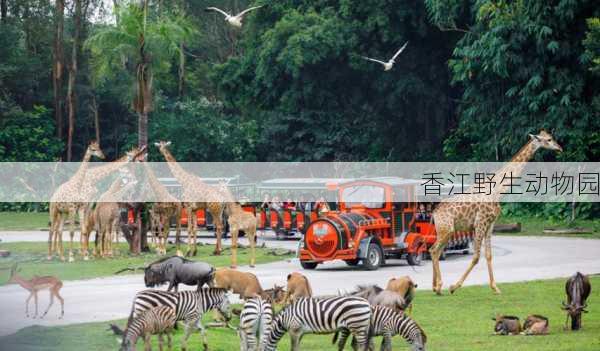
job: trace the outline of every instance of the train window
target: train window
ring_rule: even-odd
[[[359,186],[351,186],[343,189],[342,194],[342,200],[346,205],[346,207],[351,207],[355,205],[361,205],[370,208],[383,208],[385,200],[385,190],[382,186],[366,185]]]

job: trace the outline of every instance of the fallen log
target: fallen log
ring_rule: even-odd
[[[589,234],[593,233],[593,229],[589,228],[584,228],[578,227],[576,228],[544,228],[543,233],[548,234]]]
[[[519,221],[518,223],[500,224],[494,224],[493,231],[493,232],[502,233],[512,233],[521,232],[521,224]]]

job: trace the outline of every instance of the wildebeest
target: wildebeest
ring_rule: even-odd
[[[407,305],[403,297],[393,291],[385,290],[380,287],[376,285],[359,285],[356,290],[347,295],[360,297],[364,298],[372,305],[381,305],[392,309],[398,312],[404,311],[404,307]]]
[[[494,327],[494,331],[496,335],[518,335],[522,330],[520,322],[518,317],[514,316],[497,315],[495,318],[492,318],[496,323]]]
[[[581,327],[581,318],[582,312],[588,313],[585,309],[587,305],[586,301],[591,291],[591,285],[588,277],[579,272],[578,272],[568,279],[565,286],[565,290],[567,295],[567,303],[562,302],[563,310],[567,311],[567,318],[565,324],[566,326],[568,324],[569,316],[571,319],[571,330],[579,330]]]
[[[212,279],[215,273],[215,268],[208,264],[203,262],[198,262],[190,260],[177,256],[173,256],[163,258],[152,263],[144,268],[144,280],[146,287],[155,287],[165,283],[169,283],[167,291],[178,291],[178,284],[197,285],[197,289],[200,290],[204,284],[208,284]],[[117,274],[124,271],[133,269],[127,268],[117,272]]]
[[[543,335],[548,334],[548,329],[549,323],[548,318],[540,315],[529,315],[526,319],[523,325],[523,333],[521,334],[528,335]]]
[[[407,309],[411,307],[411,303],[414,298],[415,292],[416,287],[417,289],[417,284],[415,284],[409,276],[405,276],[398,278],[392,278],[389,280],[385,290],[396,292],[398,294],[404,298],[405,304],[402,309]]]

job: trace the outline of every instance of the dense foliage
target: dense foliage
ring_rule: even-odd
[[[399,2],[390,0],[194,0],[161,1],[149,0],[79,0],[84,7],[80,57],[76,80],[76,115],[73,151],[75,161],[81,156],[88,142],[98,136],[109,159],[119,156],[126,147],[137,142],[140,110],[146,114],[150,143],[160,139],[172,140],[175,156],[184,161],[260,160],[507,160],[526,140],[526,134],[544,128],[550,129],[566,151],[560,155],[540,153],[538,158],[570,161],[599,160],[600,151],[600,8],[594,0],[436,0]],[[66,113],[60,131],[54,116],[52,69],[58,17],[54,1],[0,0],[7,10],[0,22],[0,160],[48,160],[66,157]],[[220,14],[202,11],[209,4],[236,13],[250,5],[266,5],[246,16],[242,30],[227,26]],[[64,15],[63,52],[70,53],[76,28],[74,0],[66,0]],[[386,60],[408,40],[408,45],[390,72],[383,72],[381,65],[361,59],[361,55]],[[70,55],[65,55],[65,81],[58,95],[64,103]],[[139,109],[140,95],[149,105],[147,110]],[[152,147],[154,161],[161,158]]]

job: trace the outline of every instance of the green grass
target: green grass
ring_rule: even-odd
[[[35,275],[54,275],[63,280],[73,280],[109,276],[113,275],[115,271],[127,267],[141,267],[159,258],[157,254],[151,253],[144,254],[137,256],[130,256],[127,252],[128,245],[124,244],[119,245],[119,255],[114,258],[97,259],[92,258],[88,261],[82,261],[78,252],[74,263],[62,262],[55,258],[52,262],[47,260],[47,243],[41,242],[19,242],[15,243],[0,243],[0,249],[11,250],[11,255],[7,258],[0,258],[0,268],[7,267],[18,261],[21,270],[20,274],[27,277]],[[203,245],[198,247],[196,259],[209,263],[217,267],[230,265],[230,252],[226,250],[222,256],[213,256],[214,245]],[[288,254],[280,256],[286,250],[277,250],[277,255],[273,255],[273,249],[257,248],[256,255],[256,263],[263,263],[272,262],[292,257]],[[242,265],[250,263],[250,249],[238,248],[238,264]],[[0,270],[0,285],[5,284],[9,274],[8,270]],[[175,254],[175,245],[169,245],[167,254],[171,255]],[[68,251],[64,250],[67,256]],[[78,243],[75,247],[79,247]]]
[[[522,228],[521,232],[515,233],[495,233],[495,235],[530,236],[578,237],[600,239],[600,221],[596,220],[576,220],[572,223],[562,222],[557,223],[546,219],[534,217],[507,217],[501,216],[496,223],[500,224],[513,223],[521,222]],[[587,234],[550,234],[542,232],[546,228],[573,228],[575,227],[579,227],[592,229],[592,233]]]
[[[492,294],[488,287],[480,286],[463,288],[454,295],[436,296],[428,291],[419,291],[415,300],[413,316],[427,333],[428,337],[427,349],[447,351],[479,350],[484,351],[566,350],[589,351],[600,349],[600,289],[592,289],[592,294],[588,300],[590,312],[583,317],[583,329],[577,333],[563,329],[565,315],[560,308],[560,303],[564,297],[564,279],[554,280],[507,284],[499,284],[504,293],[499,296]],[[24,350],[79,350],[83,344],[87,350],[115,349],[117,345],[114,336],[107,330],[108,322],[46,328],[38,326],[27,328],[15,334],[0,339],[0,344],[7,349]],[[496,313],[516,315],[522,318],[534,313],[544,315],[550,318],[550,336],[492,336],[493,324],[491,317]],[[239,349],[238,338],[234,331],[222,328],[208,329],[209,346],[212,351],[226,351]],[[307,335],[301,342],[302,350],[337,350],[331,344],[331,335]],[[407,345],[400,337],[394,337],[393,350],[409,350]],[[190,339],[190,349],[200,349],[199,334],[193,334]],[[289,350],[289,336],[286,335],[279,344],[279,350]],[[181,328],[174,337],[175,349],[179,349],[179,342],[182,332]],[[600,286],[600,277],[592,277],[592,286]],[[138,349],[142,348],[143,341],[138,341]],[[123,327],[124,320],[115,321]],[[376,345],[381,341],[378,337]]]
[[[0,231],[22,231],[33,230],[48,229],[49,215],[47,212],[0,212]]]

